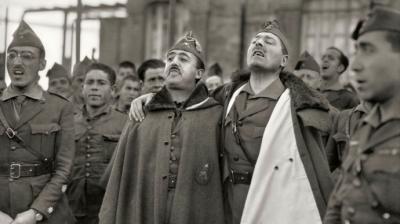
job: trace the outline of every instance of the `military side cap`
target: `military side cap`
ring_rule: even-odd
[[[41,50],[42,54],[45,55],[45,50],[43,45],[40,39],[39,38],[29,25],[23,20],[22,20],[19,25],[16,31],[14,32],[12,41],[8,47],[8,50],[12,48],[12,47],[21,46],[26,46],[35,47]]]
[[[193,54],[201,61],[203,69],[205,66],[205,59],[201,46],[199,42],[196,38],[194,38],[192,33],[190,30],[184,37],[180,38],[177,42],[173,47],[169,49],[169,51],[176,50],[180,50],[192,53]]]
[[[86,55],[85,58],[81,61],[75,64],[73,70],[72,76],[74,77],[83,76],[85,75],[88,69],[93,62],[94,61],[90,60]]]
[[[360,26],[358,30],[356,29],[352,36],[353,39],[356,40],[363,34],[373,31],[385,31],[400,32],[400,11],[392,9],[385,7],[380,6],[374,8],[368,16],[366,20],[356,25]]]
[[[64,77],[69,78],[69,76],[68,72],[65,67],[57,63],[54,63],[53,67],[50,69],[48,71],[46,75],[49,79],[59,78]]]
[[[295,67],[295,70],[307,69],[308,70],[314,71],[319,73],[320,71],[320,66],[312,55],[307,52],[309,51],[304,51],[300,56],[298,61]]]
[[[261,29],[257,32],[259,33],[264,32],[271,33],[275,35],[281,40],[284,54],[289,55],[289,45],[288,41],[286,37],[281,30],[279,23],[277,20],[272,20],[274,21],[266,21],[263,25],[262,23]]]

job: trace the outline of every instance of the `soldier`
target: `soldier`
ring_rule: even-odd
[[[119,63],[117,72],[116,77],[116,84],[117,88],[119,88],[122,80],[126,77],[129,76],[137,76],[136,71],[136,67],[134,63],[130,61],[124,61],[120,63]]]
[[[72,95],[73,91],[71,87],[71,81],[70,76],[67,70],[61,65],[57,63],[55,63],[52,68],[48,71],[46,76],[47,76],[49,80],[48,87],[48,91],[51,92],[55,93],[64,97],[68,99],[72,102]]]
[[[99,184],[99,179],[103,174],[111,158],[127,118],[127,116],[119,112],[112,109],[112,93],[116,79],[115,73],[111,68],[106,65],[98,63],[93,63],[88,69],[83,85],[83,94],[85,103],[79,113],[75,115],[75,131],[76,153],[75,161],[72,174],[72,180],[68,192],[70,203],[78,223],[87,224],[98,223],[98,215],[104,193],[104,189]]]
[[[145,224],[162,223],[185,224],[189,223],[198,224],[208,223],[223,224],[224,220],[221,179],[219,161],[219,124],[221,117],[222,107],[214,99],[209,98],[206,86],[199,81],[204,71],[204,58],[198,41],[189,34],[177,42],[167,53],[167,60],[165,71],[166,83],[162,90],[156,94],[146,108],[148,114],[142,123],[134,122],[129,123],[118,145],[110,177],[100,215],[100,223],[105,224],[138,223]]]
[[[73,112],[71,103],[62,97],[55,94],[44,91],[37,83],[39,76],[38,72],[44,69],[46,64],[44,48],[40,40],[28,24],[22,21],[14,34],[13,39],[7,49],[7,69],[12,83],[4,92],[1,98],[0,105],[0,156],[0,217],[1,223],[23,224],[40,223],[75,223],[64,194],[69,178],[75,150],[73,139]]]
[[[127,76],[121,81],[121,85],[118,91],[114,108],[118,111],[125,114],[128,114],[130,107],[131,102],[140,95],[141,89],[141,84],[139,79],[135,76]]]
[[[299,79],[292,74],[282,71],[288,60],[288,43],[286,38],[279,28],[277,21],[268,21],[252,39],[247,54],[247,63],[250,70],[250,77],[244,71],[232,82],[215,91],[214,97],[224,103],[224,109],[222,126],[222,139],[225,151],[223,173],[226,213],[227,223],[262,223],[266,220],[271,223],[321,223],[326,207],[326,203],[333,187],[326,156],[324,149],[325,141],[330,130],[329,122],[331,118],[329,103],[317,92],[309,88]],[[142,113],[140,105],[147,96],[143,96],[132,102],[132,117],[140,120]]]
[[[376,7],[364,22],[358,34],[354,36],[356,43],[356,51],[351,68],[354,71],[357,91],[361,99],[370,102],[373,106],[356,129],[355,133],[351,136],[349,153],[342,165],[342,175],[337,183],[330,199],[328,209],[324,220],[326,224],[351,223],[359,224],[386,223],[400,223],[400,198],[399,194],[400,184],[400,66],[400,11],[380,7]]]
[[[0,96],[1,96],[3,92],[7,87],[6,82],[5,84],[5,80],[0,80]]]
[[[315,89],[319,88],[320,83],[321,79],[320,72],[320,67],[312,55],[311,55],[306,51],[304,51],[300,56],[293,73],[298,77],[311,88]]]
[[[344,73],[349,65],[349,61],[346,55],[339,49],[335,47],[328,47],[322,57],[321,72],[321,84],[319,89],[322,94],[327,98],[331,105],[335,107],[340,110],[349,109],[355,107],[359,102],[357,96],[353,93],[343,88],[339,80],[340,75]]]
[[[138,75],[142,82],[142,93],[155,93],[161,90],[165,81],[164,72],[165,63],[163,61],[156,59],[151,59],[144,61],[141,65],[138,70]]]
[[[214,75],[212,75],[207,78],[205,82],[209,92],[211,93],[213,91],[218,88],[218,87],[223,85],[223,82],[220,76]]]

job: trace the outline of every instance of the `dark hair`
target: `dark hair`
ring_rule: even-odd
[[[149,69],[165,68],[165,64],[162,60],[156,59],[148,59],[142,63],[138,69],[138,75],[140,79],[140,80],[144,81],[145,76],[145,72]]]
[[[344,66],[344,68],[342,72],[339,74],[342,74],[347,69],[349,64],[349,60],[347,56],[338,48],[333,46],[332,46],[327,49],[332,49],[337,51],[338,53],[339,51],[339,58],[340,64]]]
[[[386,39],[391,45],[394,52],[400,53],[400,34],[399,32],[387,31],[386,34]]]
[[[112,87],[115,83],[116,79],[116,74],[114,70],[112,68],[105,64],[101,63],[94,63],[90,65],[85,74],[85,78],[86,78],[86,74],[88,73],[92,70],[100,70],[104,72],[108,75],[108,78],[110,82],[110,83]]]
[[[122,61],[121,64],[120,62],[118,67],[120,68],[122,67],[126,68],[130,68],[135,71],[136,69],[136,67],[134,63],[130,61]]]

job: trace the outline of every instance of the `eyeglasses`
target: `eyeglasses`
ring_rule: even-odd
[[[23,52],[10,51],[12,52],[7,53],[7,60],[11,62],[14,62],[17,58],[18,56],[22,61],[24,63],[31,62],[32,60],[36,58],[31,52],[21,51]]]

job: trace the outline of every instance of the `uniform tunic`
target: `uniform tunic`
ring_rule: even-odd
[[[97,217],[102,201],[104,190],[99,184],[99,179],[103,174],[111,158],[123,128],[127,119],[126,115],[112,109],[111,106],[107,106],[92,117],[89,116],[84,106],[79,114],[75,114],[75,131],[76,155],[72,175],[72,180],[69,187],[68,193],[70,204],[79,223],[98,223]]]
[[[400,186],[400,117],[398,113],[399,105],[394,112],[383,120],[379,106],[375,106],[371,111],[364,119],[362,124],[350,141],[350,149],[349,154],[342,165],[342,174],[331,196],[324,222],[326,224],[351,223],[357,224],[400,223],[400,196],[399,192]]]
[[[243,87],[225,121],[225,134],[224,143],[230,166],[229,168],[235,171],[243,173],[246,172],[252,173],[254,168],[254,161],[257,160],[264,131],[267,124],[278,99],[283,92],[285,88],[280,80],[276,79],[273,83],[258,94],[255,95],[248,82]],[[236,220],[240,220],[249,188],[249,184],[233,183],[231,180],[228,185],[227,195],[232,212],[231,216]],[[233,114],[235,109],[237,112],[237,120],[240,136],[244,149],[238,143],[232,129],[232,123],[235,119]],[[250,162],[242,150],[248,150],[247,151],[251,161]]]
[[[64,192],[69,179],[72,166],[75,149],[73,139],[73,110],[72,104],[65,99],[57,95],[43,91],[38,85],[34,85],[25,92],[20,92],[10,86],[5,90],[1,99],[0,105],[7,121],[12,129],[17,132],[27,145],[44,156],[48,161],[52,162],[52,167],[50,172],[29,177],[12,178],[4,175],[0,176],[0,210],[14,218],[17,214],[32,208],[44,215],[44,219],[42,223],[73,223],[74,219],[67,202]],[[4,125],[0,123],[0,165],[5,166],[15,163],[28,165],[43,164],[41,160],[16,141],[7,137],[6,131]],[[26,97],[18,113],[16,110],[16,98],[22,94]]]

